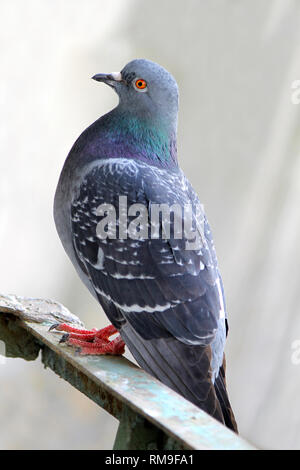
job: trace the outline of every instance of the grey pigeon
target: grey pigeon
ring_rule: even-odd
[[[177,135],[178,89],[175,79],[162,67],[148,60],[136,59],[127,64],[120,73],[97,74],[93,78],[110,86],[119,96],[119,105],[88,127],[75,142],[65,162],[55,195],[54,214],[57,230],[65,250],[83,282],[102,307],[112,325],[98,332],[77,330],[66,325],[55,326],[67,332],[62,341],[81,347],[82,354],[123,354],[125,343],[140,366],[153,376],[235,431],[237,427],[226,390],[224,348],[228,329],[223,287],[210,228],[197,195],[178,165],[177,156]],[[190,230],[183,230],[183,214],[186,208],[189,216]],[[109,342],[109,336],[118,330],[121,335]],[[163,212],[163,207],[173,208],[169,215]]]

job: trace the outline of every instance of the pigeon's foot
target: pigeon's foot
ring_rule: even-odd
[[[125,350],[125,343],[119,335],[112,340],[108,339],[113,335],[119,332],[112,324],[100,330],[93,329],[91,330],[79,329],[64,323],[52,325],[49,329],[49,331],[54,330],[66,332],[64,333],[59,342],[64,343],[68,345],[75,346],[77,351],[82,355],[102,355],[106,354],[113,355],[122,355]]]

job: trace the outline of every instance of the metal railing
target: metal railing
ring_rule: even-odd
[[[27,360],[36,360],[41,350],[41,362],[120,421],[114,448],[120,450],[145,450],[222,449],[250,450],[255,448],[197,407],[123,357],[109,356],[78,356],[73,348],[59,344],[57,335],[48,331],[52,322],[65,321],[78,325],[82,323],[62,305],[47,299],[34,299],[0,295],[0,340],[6,343],[6,356],[11,357],[22,357]]]

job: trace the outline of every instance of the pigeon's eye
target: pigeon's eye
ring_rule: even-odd
[[[138,79],[134,82],[134,88],[138,91],[144,91],[142,92],[146,91],[147,87],[147,82],[143,79],[140,78]]]

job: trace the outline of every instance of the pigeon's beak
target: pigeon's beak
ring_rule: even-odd
[[[115,86],[116,83],[121,82],[123,81],[122,76],[120,72],[113,72],[111,73],[100,73],[93,76],[92,79],[101,82],[103,82],[111,86]]]

